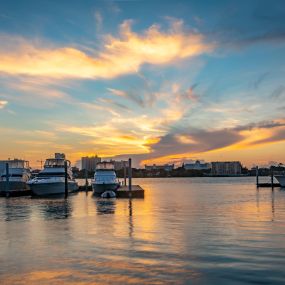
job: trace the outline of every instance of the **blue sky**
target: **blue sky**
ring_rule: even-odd
[[[63,151],[75,162],[82,156],[96,154],[107,157],[125,158],[131,156],[136,164],[176,162],[194,159],[217,160],[240,160],[249,166],[255,163],[263,164],[271,160],[284,162],[285,120],[284,116],[285,104],[284,64],[285,60],[285,4],[280,1],[83,1],[0,1],[0,104],[1,158],[18,156],[28,159],[34,164],[58,151]]]

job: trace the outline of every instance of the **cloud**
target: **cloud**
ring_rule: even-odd
[[[285,90],[285,86],[283,85],[281,85],[278,87],[272,92],[271,97],[275,99],[279,99],[280,98],[283,93],[284,95]]]
[[[8,101],[2,100],[0,100],[0,109],[3,109],[8,103]]]
[[[137,72],[143,64],[151,64],[160,65],[210,52],[213,47],[205,42],[203,35],[196,33],[184,31],[181,23],[173,22],[169,30],[163,32],[158,25],[151,26],[141,34],[133,32],[131,28],[131,21],[124,21],[120,27],[120,34],[117,38],[110,35],[105,36],[105,41],[102,49],[87,53],[73,47],[55,47],[48,43],[36,40],[32,41],[24,38],[5,35],[0,36],[1,43],[5,43],[0,47],[0,72],[15,75],[21,74],[35,76],[40,76],[58,78],[113,78],[125,74]]]
[[[101,31],[103,22],[103,18],[100,12],[99,11],[95,11],[94,16],[96,24],[96,28],[97,32]]]

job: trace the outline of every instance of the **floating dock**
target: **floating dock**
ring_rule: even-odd
[[[31,196],[32,193],[31,190],[10,190],[6,191],[0,191],[0,197],[14,197],[27,196]]]
[[[117,198],[144,198],[144,190],[141,186],[137,185],[132,185],[131,187],[131,191],[129,190],[129,186],[127,185],[125,186],[120,186],[118,190],[117,191]],[[92,191],[92,187],[89,185],[87,186],[79,186],[79,191]]]
[[[140,187],[142,186],[136,185],[132,185],[131,191],[129,190],[129,186],[120,186],[118,190],[117,191],[117,198],[144,198],[144,189]],[[8,191],[0,191],[0,197],[14,197],[27,196],[31,196],[31,190],[10,190]],[[92,187],[90,186],[79,186],[79,191],[92,191]]]

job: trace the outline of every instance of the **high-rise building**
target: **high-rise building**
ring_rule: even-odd
[[[100,162],[101,162],[101,158],[96,155],[97,156],[87,157],[82,157],[81,160],[81,169],[85,169],[89,171],[95,171],[96,167],[96,164]]]
[[[240,162],[238,161],[229,161],[227,162],[213,162],[211,163],[212,169],[211,171],[212,175],[218,176],[221,175],[240,175],[241,173],[242,167]]]

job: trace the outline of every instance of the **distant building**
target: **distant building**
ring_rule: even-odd
[[[238,161],[233,161],[231,162],[212,162],[211,165],[211,171],[212,175],[217,175],[215,176],[222,175],[240,175],[242,171],[242,167],[240,162]]]
[[[211,164],[209,163],[201,163],[198,159],[196,162],[192,163],[188,163],[184,164],[184,169],[189,170],[206,170],[211,168]]]
[[[81,169],[85,169],[89,171],[95,171],[96,167],[96,164],[100,162],[101,162],[101,158],[96,155],[97,156],[87,157],[82,157],[81,160]]]
[[[152,164],[154,165],[145,165],[145,169],[149,171],[157,170],[172,171],[174,168],[174,164],[170,164],[160,165]]]
[[[115,170],[120,170],[124,168],[124,166],[128,167],[128,161],[122,161],[124,160],[119,161],[111,160],[110,163],[111,161],[114,165]]]

